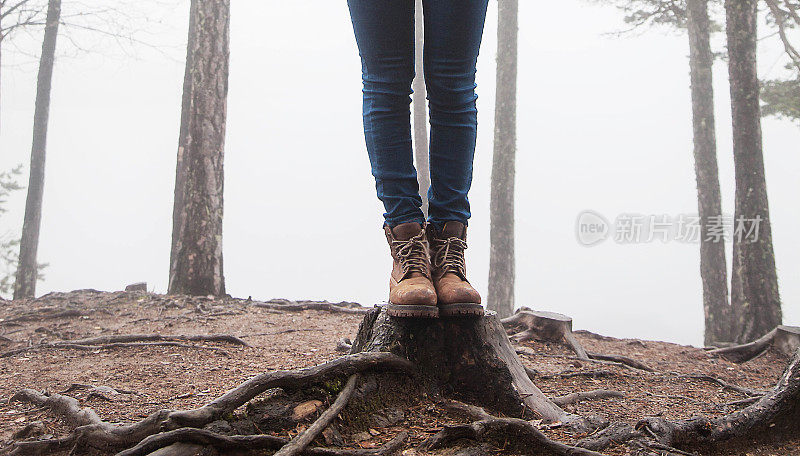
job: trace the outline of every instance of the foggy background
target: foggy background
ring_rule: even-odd
[[[609,241],[588,249],[576,241],[575,222],[580,211],[592,209],[612,221],[621,213],[678,215],[697,213],[693,163],[687,38],[666,28],[619,38],[603,35],[626,28],[619,10],[578,0],[554,2],[520,1],[517,185],[516,305],[560,312],[574,317],[575,327],[609,335],[702,344],[703,320],[698,245],[675,242],[622,245]],[[232,5],[230,93],[225,168],[224,268],[228,293],[236,297],[346,300],[371,305],[387,299],[390,259],[381,226],[383,209],[375,195],[362,133],[360,63],[345,1],[245,0]],[[161,22],[158,33],[148,37],[159,49],[136,44],[125,54],[111,43],[99,44],[95,53],[74,52],[62,36],[54,76],[39,261],[49,263],[37,293],[87,288],[115,291],[135,281],[147,281],[149,289],[165,293],[168,277],[174,178],[189,4],[152,6],[151,17]],[[777,268],[786,324],[800,324],[800,250],[795,235],[800,223],[797,198],[800,193],[800,127],[768,117],[763,121],[764,149]],[[479,136],[475,164],[468,254],[469,278],[485,298],[488,273],[489,182],[492,152],[497,4],[491,1],[478,71]],[[23,183],[27,183],[37,63],[24,51],[38,52],[39,37],[21,38],[18,52],[4,52],[0,170],[25,163]],[[727,68],[721,60],[714,66],[718,151],[724,212],[732,215],[734,190]],[[25,191],[13,194],[0,231],[18,236],[24,211]],[[761,78],[780,76],[782,49],[773,42],[759,54]]]

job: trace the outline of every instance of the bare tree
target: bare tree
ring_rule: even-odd
[[[518,34],[518,0],[498,0],[498,37],[494,147],[491,181],[490,224],[490,263],[487,304],[489,309],[495,311],[502,317],[506,317],[513,313],[514,305],[515,267],[514,238],[514,200],[516,136],[517,85]]]
[[[430,183],[428,128],[426,94],[426,89],[424,75],[424,29],[423,6],[422,0],[416,0],[415,13],[415,69],[416,75],[412,85],[413,91],[414,131],[414,138],[416,165],[423,213],[427,216],[428,210],[428,192]]]
[[[782,323],[782,313],[776,273],[763,158],[759,98],[759,82],[757,76],[757,0],[725,0],[729,73],[732,111],[734,155],[736,185],[735,206],[735,222],[738,233],[734,236],[732,284],[732,304],[734,316],[734,339],[738,342],[747,342],[757,339]],[[757,231],[750,233],[744,231],[745,226],[749,232],[754,227]]]
[[[228,91],[230,0],[192,0],[191,6],[176,174],[173,217],[173,227],[169,282],[169,294],[220,295],[225,294],[222,243],[223,203],[223,165]]]
[[[710,231],[714,224],[713,220],[719,220],[722,214],[721,195],[717,160],[713,84],[713,55],[710,44],[711,28],[708,11],[708,0],[686,0],[686,24],[689,38],[691,91],[693,118],[694,158],[701,233],[700,271],[703,288],[703,302],[705,321],[705,345],[731,341],[731,316],[727,280],[727,266],[724,239],[712,237]]]
[[[0,82],[2,82],[2,74],[3,50],[8,38],[16,32],[24,28],[32,26],[40,26],[44,24],[45,16],[45,9],[39,2],[35,2],[31,0],[0,0]],[[0,90],[3,85],[0,83]]]
[[[13,296],[14,299],[34,297],[39,268],[37,257],[41,220],[45,164],[46,144],[50,105],[50,98],[56,46],[61,10],[61,0],[49,0],[47,13],[45,30],[38,73],[33,132],[33,140],[31,156],[30,173],[18,264]]]

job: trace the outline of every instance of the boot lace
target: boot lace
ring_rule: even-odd
[[[466,270],[464,252],[467,248],[467,242],[457,237],[451,237],[445,240],[436,240],[433,249],[433,265],[442,275],[450,272],[454,273],[464,280],[466,280]]]
[[[416,271],[424,276],[429,278],[429,268],[428,247],[425,241],[425,231],[422,232],[408,240],[401,241],[397,240],[392,240],[392,246],[395,250],[397,258],[400,264],[404,279]]]

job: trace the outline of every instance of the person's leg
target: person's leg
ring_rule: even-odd
[[[431,135],[430,148],[431,186],[429,192],[429,219],[428,236],[432,266],[432,280],[436,291],[440,316],[483,315],[480,295],[468,282],[465,262],[466,236],[466,225],[471,213],[467,195],[471,185],[473,164],[477,132],[477,117],[475,87],[476,64],[489,0],[423,0],[425,24],[424,67],[430,110]]]
[[[362,63],[363,91],[363,118],[366,143],[379,199],[383,202],[386,212],[384,216],[387,225],[391,227],[407,222],[424,223],[416,171],[414,167],[410,121],[411,84],[414,77],[414,0],[347,0]]]
[[[426,236],[416,171],[413,164],[413,157],[410,121],[411,86],[414,75],[414,0],[348,0],[352,20],[362,62],[364,104],[363,115],[366,141],[378,195],[385,207],[385,233],[393,259],[387,312],[393,317],[438,317],[436,292],[432,283]]]
[[[488,0],[424,0],[425,39],[424,48],[424,70],[430,108],[431,137],[430,142],[430,164],[431,186],[429,192],[429,220],[440,232],[447,221],[456,221],[466,225],[471,214],[467,196],[472,180],[472,170],[476,139],[477,119],[475,84],[476,65],[485,22]]]

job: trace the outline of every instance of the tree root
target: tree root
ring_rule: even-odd
[[[779,326],[757,340],[746,344],[710,350],[706,353],[710,355],[718,355],[737,363],[742,363],[751,360],[771,347],[775,347],[780,352],[787,356],[792,356],[797,349],[800,348],[800,327],[786,326]]]
[[[51,319],[74,317],[78,317],[86,315],[86,311],[75,309],[56,309],[48,311],[45,309],[39,309],[39,310],[0,320],[0,325],[15,325],[21,322],[37,321]]]
[[[183,428],[165,432],[148,437],[134,447],[120,452],[115,456],[146,456],[160,449],[165,449],[172,445],[188,443],[202,447],[209,446],[221,451],[272,449],[278,449],[286,445],[289,441],[285,438],[269,435],[239,435],[227,436],[202,429],[190,428]],[[396,452],[407,439],[407,433],[402,432],[380,448],[372,450],[358,449],[307,448],[300,453],[310,456],[382,456]]]
[[[636,360],[630,360],[630,358],[620,357],[616,357],[616,355],[598,355],[607,359],[594,359],[596,358],[581,359],[575,356],[556,354],[548,354],[538,353],[528,347],[522,346],[515,346],[515,353],[535,357],[548,357],[569,359],[600,364],[617,366],[636,371],[657,372],[649,368],[645,369],[641,369],[630,364],[637,364]],[[613,357],[621,361],[610,361],[611,357]],[[620,362],[623,360],[629,360],[629,363]]]
[[[198,342],[196,341],[228,343],[241,346],[249,346],[244,340],[232,335],[223,334],[201,335],[170,335],[148,334],[132,334],[130,335],[111,335],[82,339],[39,344],[12,350],[0,354],[0,358],[7,357],[31,351],[46,349],[64,349],[95,350],[99,348],[108,349],[122,347],[157,346],[169,346],[216,349],[215,347],[201,347],[175,343],[179,341]]]
[[[522,419],[512,418],[501,418],[490,415],[482,408],[454,401],[447,401],[446,407],[454,411],[465,414],[471,419],[478,420],[468,424],[452,426],[447,426],[441,431],[429,438],[420,445],[420,449],[425,451],[443,448],[458,440],[463,439],[479,440],[494,435],[501,436],[501,440],[513,436],[516,446],[526,454],[541,454],[541,450],[546,450],[551,454],[577,456],[602,456],[602,454],[591,450],[567,445],[550,439],[529,422]]]
[[[632,367],[632,368],[649,372],[657,372],[652,368],[643,363],[627,357],[618,355],[613,355],[594,353],[588,353],[588,355],[591,360],[604,361],[608,361],[617,363]]]
[[[595,391],[581,392],[577,392],[553,398],[554,403],[559,406],[563,406],[573,404],[584,401],[590,401],[611,398],[620,398],[625,397],[623,393],[618,391],[602,390],[593,390]]]
[[[103,349],[126,348],[149,347],[173,347],[197,349],[215,351],[226,356],[229,355],[227,351],[218,347],[195,345],[168,341],[166,342],[142,342],[120,343],[114,343],[98,345],[85,345],[66,343],[43,344],[39,345],[12,350],[0,354],[0,358],[3,358],[32,351],[47,349],[68,349],[86,351],[91,351]]]
[[[124,425],[111,424],[104,421],[89,407],[81,408],[76,399],[58,394],[43,394],[30,389],[23,389],[10,399],[20,401],[49,409],[68,424],[77,427],[71,435],[63,438],[33,442],[18,442],[12,449],[12,454],[42,454],[70,447],[80,448],[117,449],[135,445],[147,437],[162,431],[190,427],[199,428],[232,412],[268,389],[279,388],[292,391],[335,378],[348,376],[365,371],[397,371],[409,374],[414,369],[409,361],[389,353],[371,352],[344,356],[323,364],[308,368],[284,371],[271,371],[254,377],[202,407],[184,411],[161,410],[136,423]]]
[[[363,307],[359,305],[353,305],[353,303],[342,303],[336,304],[324,301],[292,301],[275,299],[267,302],[253,302],[254,306],[267,309],[280,311],[295,312],[310,310],[324,311],[334,313],[355,314],[362,315],[368,312],[372,308]]]
[[[352,374],[348,380],[345,386],[333,404],[308,428],[294,438],[272,456],[295,456],[301,453],[330,423],[341,411],[346,405],[355,390],[356,385],[360,378],[360,374]]]
[[[717,384],[722,387],[749,397],[761,397],[768,393],[767,391],[751,389],[752,388],[743,387],[730,383],[713,376],[701,374],[676,374],[675,378],[681,379],[681,378],[697,380],[702,380]]]
[[[625,424],[614,424],[595,434],[580,441],[577,446],[596,450],[600,450],[615,443],[640,441],[651,439],[661,445],[683,449],[703,448],[738,439],[761,439],[769,437],[780,438],[796,436],[800,427],[800,350],[798,350],[774,389],[754,403],[743,409],[719,418],[698,417],[671,421],[660,418],[650,418],[640,421],[635,428]]]

